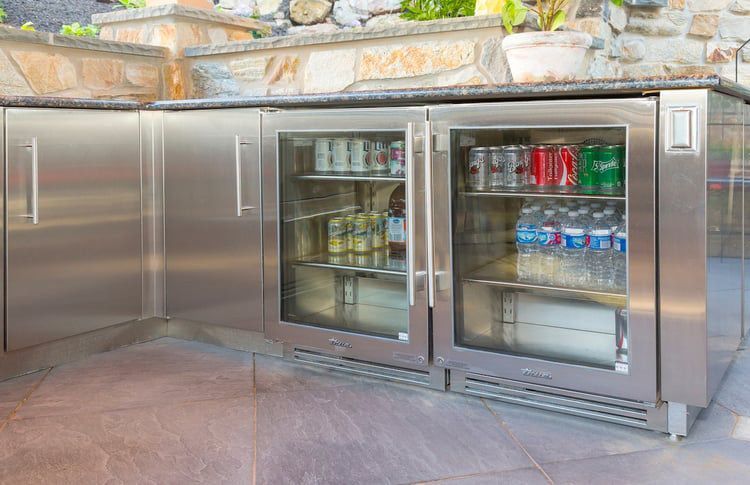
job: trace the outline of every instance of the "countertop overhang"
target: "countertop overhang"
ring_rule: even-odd
[[[715,75],[628,79],[581,80],[562,82],[540,83],[513,83],[493,85],[467,86],[311,94],[182,100],[145,103],[131,101],[21,96],[0,96],[0,106],[7,107],[100,109],[119,110],[182,110],[257,107],[280,108],[353,107],[394,106],[482,101],[493,101],[634,96],[651,94],[664,90],[693,89],[709,89],[731,95],[750,103],[750,88]]]

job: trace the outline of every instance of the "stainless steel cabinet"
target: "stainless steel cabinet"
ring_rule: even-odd
[[[165,206],[165,222],[167,313],[170,317],[222,325],[249,330],[262,331],[262,270],[259,149],[260,115],[257,109],[169,112],[164,114]]]
[[[8,350],[14,350],[139,318],[141,313],[141,239],[139,113],[85,110],[7,109],[6,114],[7,236],[7,298],[6,343]]]

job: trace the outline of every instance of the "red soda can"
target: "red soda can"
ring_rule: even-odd
[[[578,185],[578,170],[579,150],[577,145],[557,145],[555,152],[555,173],[556,185],[572,187]]]
[[[555,162],[554,147],[547,145],[535,145],[531,152],[531,173],[533,174],[530,185],[543,186],[547,186],[556,185],[555,170]]]

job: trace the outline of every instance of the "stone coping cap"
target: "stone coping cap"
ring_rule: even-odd
[[[190,7],[174,4],[164,4],[151,7],[115,10],[111,12],[92,15],[92,24],[101,25],[142,20],[168,16],[185,18],[196,21],[234,26],[250,30],[268,30],[267,24],[256,19],[242,17],[212,10]]]
[[[194,57],[223,54],[297,46],[334,43],[406,36],[485,28],[493,28],[504,29],[501,14],[484,16],[453,18],[428,21],[408,21],[394,26],[350,28],[335,32],[323,33],[300,34],[243,41],[189,47],[185,47],[185,57]],[[605,48],[603,39],[595,37],[591,47],[595,49]],[[528,18],[525,26],[529,28],[536,24],[535,19]]]
[[[104,40],[96,38],[72,36],[42,32],[32,32],[4,26],[0,26],[0,41],[5,41],[38,44],[60,47],[71,48],[149,57],[165,58],[169,52],[165,48],[140,44]]]

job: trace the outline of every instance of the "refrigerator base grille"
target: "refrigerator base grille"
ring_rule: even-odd
[[[622,400],[572,391],[568,391],[516,381],[450,370],[450,387],[452,391],[521,405],[629,426],[666,432],[667,428],[666,413],[667,403],[649,403]]]
[[[432,368],[428,371],[420,371],[382,364],[363,361],[351,358],[331,355],[306,349],[294,348],[292,352],[291,357],[294,361],[323,368],[383,379],[442,390],[446,390],[446,370],[439,368]]]

